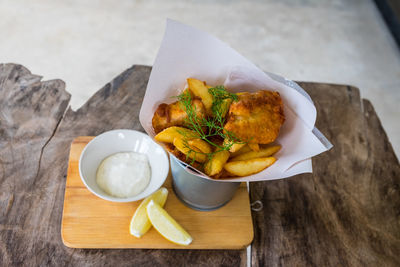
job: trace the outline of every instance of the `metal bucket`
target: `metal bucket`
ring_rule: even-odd
[[[223,206],[231,200],[240,185],[240,182],[223,182],[205,179],[189,173],[185,170],[185,166],[177,160],[174,156],[170,155],[170,159],[173,184],[173,188],[177,196],[183,203],[191,208],[203,211],[215,210]]]

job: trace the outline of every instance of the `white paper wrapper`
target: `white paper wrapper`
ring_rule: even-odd
[[[301,173],[312,172],[311,157],[330,149],[332,145],[314,126],[316,118],[316,109],[309,95],[294,82],[274,74],[265,73],[226,44],[206,33],[172,20],[168,20],[165,34],[151,73],[139,117],[141,124],[149,136],[154,137],[155,134],[152,127],[152,116],[160,103],[171,103],[175,101],[172,97],[180,94],[186,85],[186,79],[191,77],[206,81],[209,85],[218,85],[223,84],[231,92],[267,90],[278,91],[282,98],[284,105],[285,122],[282,127],[279,136],[275,142],[282,145],[282,149],[274,155],[278,159],[273,165],[261,172],[253,175],[239,178],[220,180],[224,181],[258,181],[285,178]],[[194,172],[188,169],[187,171],[210,180],[205,174]]]

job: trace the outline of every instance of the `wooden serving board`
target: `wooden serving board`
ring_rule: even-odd
[[[193,237],[193,242],[188,246],[180,246],[165,240],[153,227],[141,238],[137,238],[129,234],[129,226],[131,218],[140,201],[128,203],[117,203],[104,200],[91,193],[82,182],[79,174],[78,165],[80,155],[84,147],[93,137],[83,136],[75,139],[71,144],[68,170],[66,182],[64,204],[61,230],[63,243],[68,247],[77,248],[146,248],[169,249],[243,249],[253,241],[253,228],[248,191],[246,186],[243,182],[232,200],[223,207],[217,210],[208,212],[194,210],[184,205],[175,195],[171,183],[171,173],[163,186],[168,189],[169,193],[165,208],[171,216],[175,218]]]

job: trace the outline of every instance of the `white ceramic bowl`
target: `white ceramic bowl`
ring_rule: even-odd
[[[79,162],[79,171],[81,179],[87,188],[95,195],[103,199],[115,202],[127,202],[136,201],[144,198],[153,193],[162,186],[169,172],[169,163],[167,155],[163,148],[152,140],[148,135],[138,131],[121,129],[122,130],[114,130],[103,133],[96,137],[88,143],[82,152]],[[124,198],[118,198],[108,194],[98,187],[96,180],[96,175],[97,169],[103,159],[118,152],[135,152],[147,154],[151,169],[151,178],[149,184],[144,191],[134,197]]]

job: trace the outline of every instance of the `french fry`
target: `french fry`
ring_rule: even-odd
[[[224,99],[221,106],[222,116],[223,117],[225,117],[229,110],[230,104],[232,103],[232,99],[227,98],[229,99]],[[207,85],[206,84],[207,89],[213,88],[213,86]],[[209,115],[211,115],[212,111],[211,111]]]
[[[214,154],[211,159],[207,162],[206,163],[204,169],[205,173],[209,176],[213,176],[221,172],[223,169],[224,164],[226,163],[229,158],[229,152],[225,150],[221,151],[220,151]]]
[[[262,148],[258,151],[252,151],[238,155],[238,156],[231,158],[230,162],[236,161],[240,161],[253,159],[257,158],[268,157],[274,154],[280,150],[281,148],[280,144],[275,146],[271,146],[266,148]]]
[[[192,147],[192,146],[198,149],[202,152],[207,154],[212,152],[211,146],[205,141],[200,139],[191,139],[193,140],[188,140],[188,144]]]
[[[225,117],[228,111],[229,111],[229,107],[232,102],[232,99],[224,99],[222,105],[222,117]]]
[[[239,150],[243,147],[244,147],[245,144],[233,144],[229,150],[229,152],[235,152]]]
[[[191,91],[190,92],[189,88],[187,88],[183,90],[181,94],[183,95],[189,93],[192,98],[193,96],[193,95]]]
[[[274,157],[266,157],[262,158],[259,158],[242,161],[239,161],[229,162],[224,165],[224,169],[230,173],[237,176],[246,176],[257,173],[272,165],[276,160]]]
[[[182,137],[176,137],[173,142],[173,143],[177,149],[188,157],[198,162],[204,163],[207,159],[206,155],[200,151],[200,150],[195,147],[191,146],[186,142],[184,140]]]
[[[192,78],[188,78],[187,81],[190,90],[193,94],[201,99],[206,110],[207,114],[211,115],[212,114],[211,109],[213,102],[213,96],[208,92],[208,88],[206,84],[202,81]]]
[[[233,178],[236,176],[229,173],[229,172],[224,169],[222,169],[221,172],[220,172],[212,177],[212,178],[217,179],[228,179]]]
[[[250,143],[248,144],[251,149],[251,150],[255,151],[259,151],[260,149],[258,144],[256,143]]]
[[[173,126],[168,128],[167,128],[162,131],[155,136],[155,140],[159,142],[172,143],[176,137],[184,137],[188,140],[201,137],[199,135],[199,134],[192,130],[182,127]]]
[[[244,144],[246,143],[235,143],[230,147],[229,152],[233,153],[239,150],[246,145]],[[225,146],[227,146],[229,143],[230,142],[228,138],[225,138],[223,144]]]
[[[252,151],[250,147],[247,145],[244,146],[240,149],[232,153],[231,152],[231,156],[232,158],[245,153]]]

